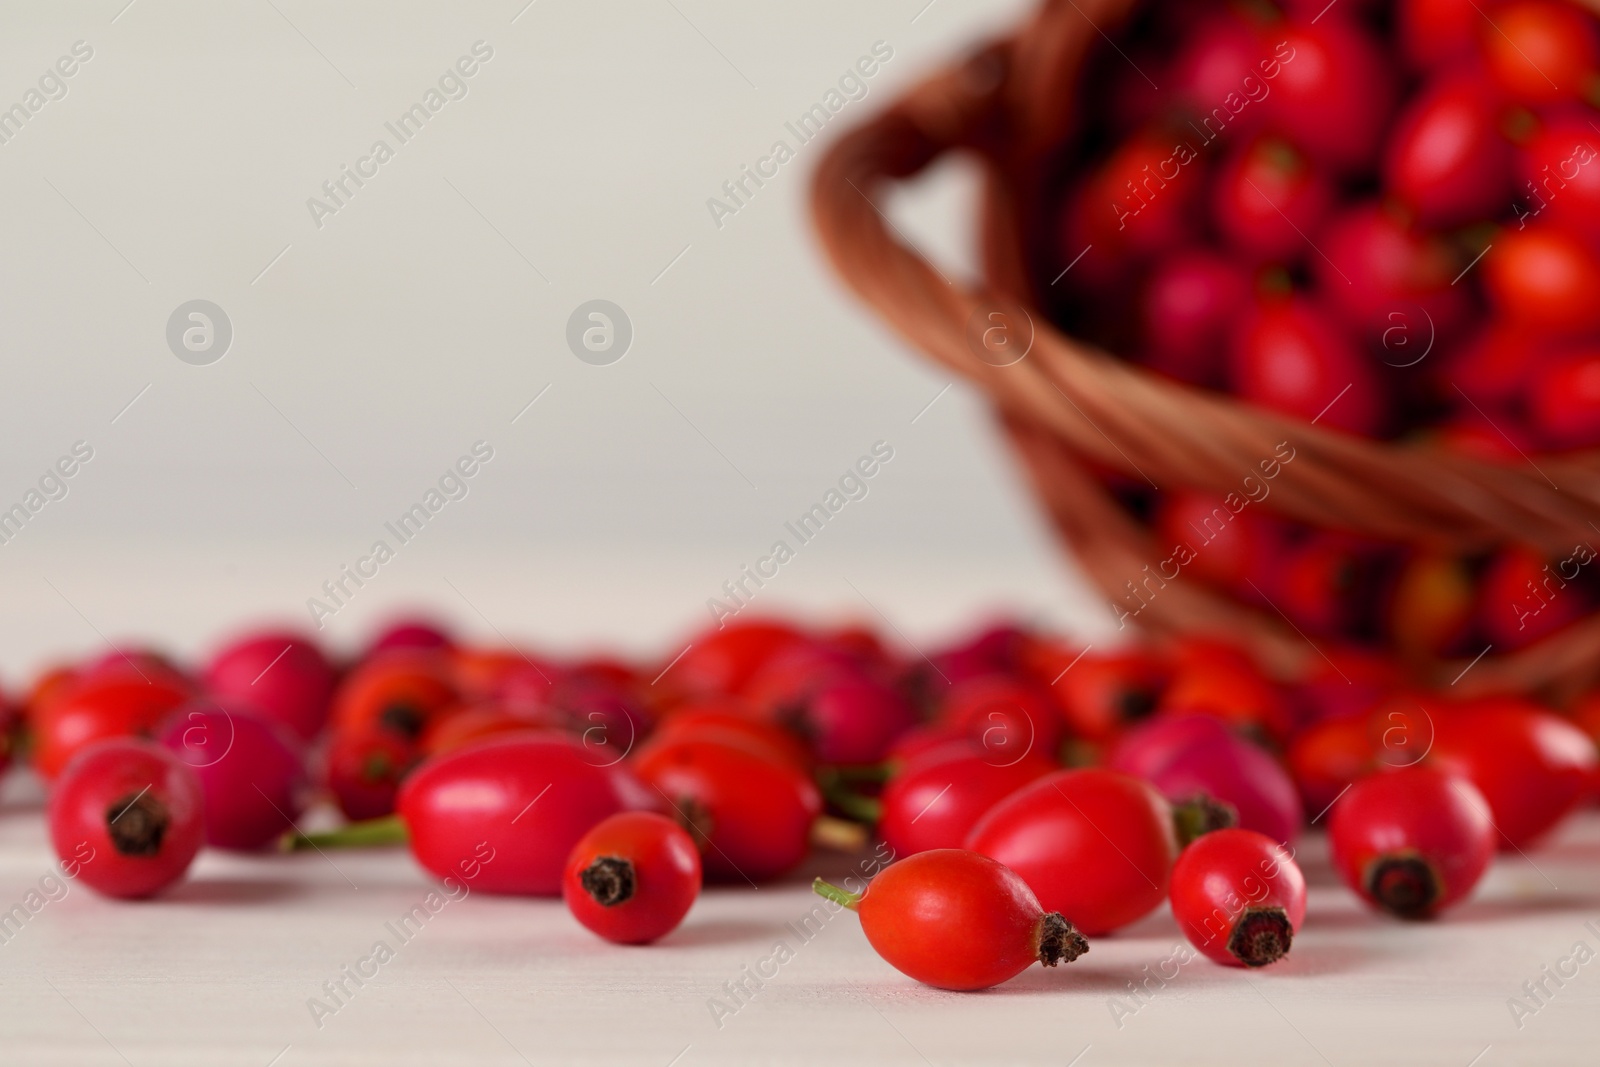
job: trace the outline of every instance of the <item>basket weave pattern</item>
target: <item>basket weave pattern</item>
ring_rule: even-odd
[[[1314,526],[1462,554],[1517,541],[1557,558],[1600,538],[1600,452],[1536,456],[1525,463],[1498,465],[1428,446],[1373,441],[1316,426],[1168,379],[1075,340],[1045,321],[1028,257],[1026,235],[1049,223],[1040,206],[1043,166],[1068,129],[1084,54],[1134,6],[1132,0],[1048,0],[1015,36],[992,43],[920,83],[892,107],[835,142],[815,173],[811,204],[822,243],[842,278],[917,348],[986,392],[1051,521],[1081,566],[1114,603],[1171,552],[1110,495],[1094,471],[1104,468],[1160,488],[1185,487],[1225,497],[1287,441],[1295,457],[1281,466],[1261,507]],[[951,281],[887,225],[877,205],[888,183],[912,177],[954,148],[976,153],[987,165],[981,224],[985,279],[971,288]],[[1284,677],[1300,674],[1320,652],[1279,614],[1250,607],[1180,573],[1151,598],[1136,622],[1158,633],[1210,632],[1231,635],[1253,649],[1264,665]],[[1563,700],[1600,679],[1600,616],[1591,616],[1527,649],[1482,658],[1455,685],[1463,693],[1516,690]],[[1018,324],[1032,320],[1033,343],[1019,363],[999,367],[979,358],[968,339],[971,321],[999,308]],[[1425,682],[1448,685],[1468,663],[1415,664]]]

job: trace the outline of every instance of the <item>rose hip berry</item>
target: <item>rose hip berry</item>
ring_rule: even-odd
[[[1036,962],[1049,966],[1074,960],[1089,950],[1088,941],[1060,913],[1046,913],[1024,880],[998,862],[970,851],[941,848],[896,861],[876,876],[862,893],[850,893],[818,879],[813,888],[819,895],[858,912],[864,934],[881,957],[901,972],[925,984],[952,990],[974,990],[992,987],[1015,976]]]
[[[200,848],[205,831],[201,783],[193,771],[157,744],[133,739],[110,739],[86,747],[70,762],[52,791],[49,806],[49,824],[52,843],[62,863],[76,865],[76,876],[102,894],[123,898],[146,897],[181,879]]]
[[[1177,848],[1171,807],[1152,785],[1105,768],[1055,772],[1015,792],[987,812],[970,833],[964,847],[993,858],[1019,874],[1047,909],[1060,912],[1089,936],[1106,933],[1137,920],[1156,908],[1165,896]]]
[[[1429,918],[1466,896],[1478,882],[1493,856],[1495,835],[1486,800],[1468,780],[1422,764],[1374,774],[1355,783],[1335,804],[1329,820],[1329,841],[1333,863],[1343,881],[1369,903],[1404,919]]]
[[[580,742],[554,734],[514,735],[481,741],[422,764],[402,785],[397,803],[414,857],[426,869],[442,878],[456,874],[459,864],[473,855],[480,844],[487,844],[498,859],[485,864],[473,887],[487,892],[544,896],[560,895],[566,859],[583,835],[608,816],[648,806],[642,786],[621,766],[597,766],[589,761]]]
[[[992,752],[974,751],[959,742],[947,750],[931,752],[892,776],[881,798],[882,813],[877,825],[879,835],[902,857],[934,849],[960,847],[977,821],[995,804],[1016,790],[1055,769],[1053,764],[1038,754],[1029,754],[1013,762],[998,762]]]
[[[315,644],[293,633],[266,633],[227,645],[214,656],[204,672],[203,682],[208,695],[225,706],[250,710],[287,727],[305,741],[314,739],[326,719],[335,682],[335,672]]]
[[[304,763],[296,738],[282,725],[241,712],[229,712],[206,704],[176,711],[161,732],[160,741],[196,773],[205,797],[205,842],[219,848],[248,851],[265,847],[291,828],[308,801]]]
[[[625,812],[605,818],[578,841],[568,858],[561,888],[568,909],[581,924],[604,939],[627,945],[652,942],[677,928],[701,889],[701,860],[692,838],[670,818],[650,812]]]
[[[1248,829],[1222,829],[1199,838],[1182,852],[1173,870],[1171,896],[1173,912],[1189,941],[1209,958],[1224,964],[1260,967],[1273,963],[1287,954],[1304,918],[1306,906],[1306,880],[1289,851],[1271,838]]]

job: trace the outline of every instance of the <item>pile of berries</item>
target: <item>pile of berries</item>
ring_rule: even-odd
[[[1112,41],[1096,40],[1081,76],[1075,124],[1052,168],[1036,274],[1050,314],[1063,330],[1193,386],[1226,391],[1267,410],[1370,438],[1451,449],[1488,462],[1523,466],[1540,453],[1600,447],[1600,25],[1592,13],[1564,0],[1207,0],[1140,4]],[[1265,498],[1282,454],[1229,500],[1113,479],[1115,489],[1189,574],[1240,600],[1284,613],[1311,637],[1341,637],[1425,657],[1471,657],[1490,644],[1500,653],[1525,647],[1600,607],[1600,580],[1588,540],[1550,558],[1520,546],[1463,557],[1284,522],[1249,504]],[[1126,609],[1136,615],[1142,597],[1130,591]]]
[[[1293,845],[1308,820],[1327,829],[1338,874],[1371,905],[1407,919],[1433,915],[1469,894],[1499,847],[1528,850],[1596,791],[1600,697],[1564,714],[1512,697],[1461,703],[1411,689],[1380,659],[1349,651],[1294,685],[1270,682],[1241,651],[1214,640],[1103,652],[1006,625],[928,654],[896,652],[864,628],[812,630],[774,620],[710,628],[661,661],[568,660],[459,642],[433,624],[395,625],[345,665],[302,636],[268,631],[227,644],[193,673],[154,651],[128,651],[47,671],[10,713],[8,736],[49,784],[49,831],[65,870],[110,897],[146,897],[182,878],[201,846],[233,850],[406,844],[426,872],[487,892],[564,898],[576,920],[606,939],[652,942],[680,924],[706,880],[750,887],[791,875],[816,845],[860,852],[879,839],[862,883],[816,884],[817,893],[857,912],[872,946],[905,974],[941,987],[972,990],[1004,981],[1036,961],[1054,966],[1169,901],[1180,928],[1202,953],[1222,963],[1260,967],[1283,957],[1306,917],[1306,890]],[[345,825],[307,835],[297,821],[316,802],[342,810]]]

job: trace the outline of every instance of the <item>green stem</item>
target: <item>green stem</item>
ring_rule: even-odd
[[[840,905],[851,910],[856,910],[863,894],[853,893],[833,885],[820,878],[814,880],[812,888],[815,893]]]
[[[305,833],[291,830],[279,840],[280,851],[290,852],[308,849],[357,848],[405,844],[408,840],[406,825],[398,814],[350,823],[333,830]]]

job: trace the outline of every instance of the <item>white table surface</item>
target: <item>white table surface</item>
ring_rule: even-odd
[[[1406,926],[1368,914],[1333,880],[1319,836],[1302,843],[1311,892],[1307,924],[1286,962],[1249,974],[1197,959],[1118,1024],[1111,1001],[1172,953],[1180,935],[1166,908],[1119,935],[1097,939],[1085,959],[1051,972],[1039,967],[989,993],[953,994],[918,986],[875,957],[850,914],[839,912],[807,943],[785,928],[817,904],[805,885],[812,873],[847,874],[850,859],[822,856],[804,876],[760,889],[710,888],[678,931],[654,948],[623,948],[602,943],[574,924],[559,902],[472,895],[448,904],[403,946],[385,927],[427,896],[431,884],[404,851],[248,857],[204,854],[183,886],[150,903],[112,903],[75,884],[0,946],[0,1063],[244,1066],[361,1064],[839,1064],[1049,1063],[1066,1065],[1228,1063],[1494,1065],[1592,1062],[1600,1025],[1600,963],[1588,963],[1518,1029],[1506,1001],[1583,941],[1600,949],[1600,872],[1600,815],[1571,824],[1531,858],[1501,857],[1475,899],[1440,922]],[[9,908],[53,868],[35,786],[13,776],[0,817],[0,903]],[[306,1002],[382,938],[398,948],[394,958],[319,1029]],[[795,956],[719,1027],[708,1002],[771,952],[778,938],[789,941]]]

